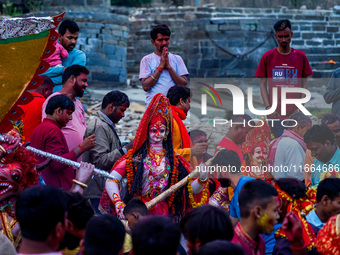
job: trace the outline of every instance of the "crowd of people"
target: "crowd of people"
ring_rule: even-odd
[[[165,25],[157,25],[149,32],[156,51],[141,59],[140,78],[146,94],[146,108],[133,141],[123,145],[114,127],[130,106],[130,98],[124,93],[115,89],[104,96],[100,111],[86,124],[83,105],[79,100],[85,93],[89,71],[85,66],[85,53],[75,49],[79,28],[74,21],[64,20],[59,27],[60,37],[54,55],[46,59],[52,67],[42,76],[44,83],[32,92],[34,100],[24,108],[23,134],[13,130],[3,135],[0,149],[0,254],[41,254],[58,255],[62,254],[105,255],[128,254],[141,255],[166,254],[214,255],[227,254],[253,255],[276,254],[340,254],[340,149],[340,116],[333,112],[323,116],[321,125],[313,124],[311,119],[296,108],[290,107],[284,115],[281,111],[281,99],[273,106],[272,89],[286,86],[307,88],[307,77],[313,73],[304,52],[289,47],[292,34],[290,20],[280,20],[274,26],[278,47],[264,53],[255,76],[259,77],[263,102],[271,117],[283,120],[288,118],[292,125],[286,128],[279,124],[269,126],[264,116],[255,124],[248,114],[232,116],[233,123],[217,146],[214,155],[209,155],[207,134],[199,129],[188,132],[184,122],[190,109],[191,91],[187,86],[189,74],[181,57],[168,52],[171,30]],[[70,166],[61,160],[53,160],[35,155],[23,141],[28,141],[30,147],[80,163],[79,167]],[[100,175],[95,167],[111,174],[110,178]],[[301,95],[295,92],[290,98],[299,99]]]

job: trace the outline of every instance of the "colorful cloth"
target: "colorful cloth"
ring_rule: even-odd
[[[263,78],[268,78],[269,98],[270,103],[272,106],[273,98],[273,94],[272,92],[273,88],[277,88],[278,98],[278,102],[276,110],[281,116],[281,87],[301,87],[301,79],[309,76],[313,74],[313,72],[311,68],[307,58],[303,51],[297,50],[291,47],[291,53],[287,55],[283,55],[278,52],[276,47],[264,53],[261,59],[255,74],[256,77]],[[289,116],[297,109],[295,105],[286,105],[286,116]],[[291,99],[300,98],[300,93],[287,93],[287,99]],[[283,116],[282,118],[287,118]]]
[[[278,192],[278,198],[288,202],[287,213],[292,212],[296,214],[299,218],[301,222],[302,226],[302,237],[305,245],[310,252],[315,246],[315,232],[312,226],[308,223],[304,217],[304,215],[308,214],[312,209],[313,211],[313,206],[316,202],[316,188],[311,188],[306,192],[306,196],[298,199],[293,198],[279,187],[275,182],[274,185]],[[276,238],[286,238],[285,231],[280,228],[275,235]]]
[[[9,240],[10,240],[16,249],[21,241],[22,236],[20,230],[17,236],[14,236],[13,231],[16,226],[18,229],[18,221],[14,215],[10,216],[7,212],[2,212],[1,210],[0,215],[0,220],[1,228],[1,232],[6,235]]]
[[[147,108],[151,100],[156,94],[160,93],[166,96],[168,91],[171,87],[175,85],[175,84],[168,70],[164,69],[163,70],[159,78],[155,84],[150,90],[146,92],[146,97],[145,104]],[[139,79],[147,78],[151,76],[155,72],[156,68],[160,65],[161,56],[156,55],[155,53],[152,53],[143,57],[140,63]],[[181,57],[177,55],[169,53],[168,57],[170,66],[174,69],[176,73],[180,76],[186,75],[187,76],[189,75],[188,71]]]
[[[262,236],[258,234],[258,241],[253,240],[244,230],[239,222],[234,229],[234,234],[233,238],[231,242],[232,243],[238,244],[242,246],[245,252],[245,254],[250,255],[264,255],[265,253],[265,243]]]
[[[74,161],[77,159],[75,151],[69,151],[65,138],[61,130],[61,126],[56,122],[50,119],[45,118],[41,124],[35,129],[31,137],[30,142],[31,142],[30,146],[65,158],[70,159]],[[49,185],[68,190],[72,187],[72,181],[75,177],[75,173],[73,168],[59,162],[53,160],[41,173],[47,185]],[[42,157],[36,156],[40,163],[47,159]]]
[[[25,141],[29,141],[32,134],[35,128],[41,123],[42,119],[42,108],[43,104],[46,100],[45,97],[40,94],[36,92],[31,92],[34,98],[31,102],[25,105],[20,106],[24,111],[24,113],[22,117],[24,128],[24,133]]]
[[[212,204],[221,208],[227,212],[229,215],[230,213],[230,202],[229,198],[228,189],[220,186],[216,190],[211,196],[209,199],[209,204]]]
[[[159,93],[152,100],[145,112],[137,130],[132,149],[113,165],[112,171],[119,173],[123,177],[126,173],[128,183],[127,200],[133,197],[137,197],[144,202],[148,202],[173,185],[181,179],[186,177],[190,168],[190,164],[181,156],[164,149],[172,145],[172,140],[164,138],[163,143],[164,147],[162,152],[154,156],[151,154],[156,154],[149,149],[148,144],[148,133],[149,123],[160,121],[166,125],[168,131],[172,133],[172,114],[169,102],[167,98]],[[186,195],[187,190],[182,188],[175,193],[171,194],[166,200],[159,203],[148,212],[151,214],[155,214],[175,217],[177,221],[185,213],[187,208]],[[114,213],[114,206],[106,191],[104,191],[100,203],[101,207],[105,212]],[[125,167],[117,170],[117,166],[122,162],[125,162]],[[136,182],[134,179],[137,178],[142,181]],[[144,157],[145,150],[148,150]],[[170,164],[171,160],[174,163]]]
[[[19,119],[24,111],[18,106],[29,103],[34,97],[27,90],[35,89],[43,83],[43,79],[39,75],[46,71],[49,67],[48,63],[41,60],[47,57],[53,52],[55,48],[53,44],[57,37],[53,28],[57,26],[62,19],[64,13],[55,17],[41,18],[30,17],[28,18],[13,18],[0,20],[0,50],[1,54],[0,63],[2,76],[1,78],[0,95],[7,100],[0,100],[0,133],[8,132],[13,127],[10,121]]]
[[[82,103],[77,99],[75,99],[74,102],[75,106],[75,110],[72,114],[72,120],[69,121],[66,126],[61,129],[66,139],[69,151],[72,151],[78,147],[78,145],[82,143],[86,128],[85,113]],[[45,118],[46,116],[45,110],[48,102],[50,98],[56,95],[60,95],[61,93],[60,92],[56,92],[49,96],[46,100],[43,105],[42,112],[42,118]],[[78,159],[79,163],[81,161],[81,157],[79,157]]]
[[[189,162],[190,162],[190,158],[191,154],[190,150],[191,144],[191,140],[186,128],[182,120],[186,120],[186,115],[182,110],[175,106],[171,105],[170,106],[172,111],[173,121],[173,145],[174,151],[182,156]]]
[[[316,241],[316,246],[318,251],[320,255],[340,255],[340,214],[339,214],[330,218],[327,223],[319,232]]]
[[[31,35],[38,34],[42,32],[56,27],[52,17],[44,17],[40,18],[36,17],[32,17],[28,18],[16,18],[4,19],[0,20],[0,39],[6,39],[25,36],[26,35]]]

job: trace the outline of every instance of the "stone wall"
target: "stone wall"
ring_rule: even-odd
[[[90,8],[92,10],[73,11],[71,8],[66,11],[64,18],[76,20],[80,30],[77,46],[76,47],[86,53],[87,61],[87,66],[90,71],[89,80],[96,80],[96,86],[101,87],[108,87],[121,86],[126,84],[127,76],[127,42],[129,35],[129,23],[127,15],[114,14],[107,10]],[[58,11],[47,11],[37,16],[55,15],[62,12],[62,10]]]
[[[257,65],[263,53],[277,45],[272,33],[272,26],[277,20],[286,18],[290,19],[293,25],[294,36],[292,42],[292,46],[305,52],[315,72],[314,77],[328,77],[333,70],[339,66],[340,56],[339,51],[340,37],[339,27],[340,21],[340,14],[334,11],[318,10],[290,10],[286,8],[261,9],[243,8],[222,8],[181,7],[177,8],[170,8],[138,9],[135,14],[130,17],[130,37],[128,41],[128,73],[138,73],[140,59],[154,50],[150,42],[149,31],[155,24],[162,23],[168,24],[173,33],[171,37],[170,51],[181,55],[185,62],[192,77],[223,77],[227,76],[246,77],[254,76]],[[333,60],[337,64],[330,64],[328,60]]]
[[[154,25],[161,23],[167,23],[172,31],[170,47],[170,52],[178,54],[182,57],[188,68],[191,77],[253,77],[259,61],[264,52],[276,46],[276,42],[273,36],[272,27],[277,20],[287,18],[292,21],[294,34],[292,46],[305,52],[312,66],[314,73],[314,77],[328,77],[335,68],[339,67],[340,57],[340,13],[329,10],[292,10],[285,8],[270,8],[266,9],[244,8],[186,7],[154,8],[132,8],[110,7],[105,4],[107,0],[98,0],[99,4],[94,7],[78,6],[69,6],[66,11],[65,18],[73,19],[79,24],[80,33],[77,47],[85,52],[87,56],[87,65],[91,72],[90,79],[96,80],[97,86],[114,86],[126,84],[128,74],[132,77],[138,77],[140,59],[155,50],[150,41],[149,32]],[[54,15],[66,10],[60,7],[50,10],[34,15],[39,16]]]

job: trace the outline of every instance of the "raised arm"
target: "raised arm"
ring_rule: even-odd
[[[110,173],[117,179],[113,180],[107,180],[105,184],[105,189],[112,202],[114,203],[115,209],[117,214],[120,219],[124,219],[125,218],[123,212],[126,205],[125,204],[121,199],[120,188],[120,182],[125,174],[126,172],[125,168],[126,166],[126,160],[124,160],[118,164],[116,168]]]

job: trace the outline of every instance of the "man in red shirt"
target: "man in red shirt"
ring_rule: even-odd
[[[38,88],[30,91],[34,98],[32,101],[25,105],[20,105],[24,112],[24,114],[22,118],[24,126],[23,129],[25,141],[29,141],[30,137],[37,126],[41,123],[42,117],[42,106],[46,99],[48,97],[52,94],[53,88],[53,82],[49,77],[45,75],[41,75],[44,81]]]
[[[258,66],[255,76],[261,78],[260,85],[261,95],[266,109],[271,108],[273,100],[273,87],[278,89],[277,93],[278,101],[277,108],[273,114],[267,115],[271,119],[278,119],[283,120],[298,110],[295,105],[287,105],[286,111],[286,115],[282,117],[281,108],[281,87],[288,87],[307,88],[307,77],[313,74],[313,73],[306,55],[301,51],[290,47],[291,38],[293,37],[293,33],[291,30],[291,24],[289,20],[280,20],[274,25],[275,37],[278,43],[278,47],[265,52],[262,57]],[[274,122],[274,128],[272,128],[272,132],[277,137],[281,135],[283,131],[283,128],[280,122]],[[287,99],[301,98],[301,93],[287,93]],[[269,94],[267,87],[268,82]]]
[[[78,147],[71,151],[69,151],[65,137],[61,130],[72,118],[72,114],[75,108],[73,101],[65,95],[62,94],[51,97],[46,107],[46,117],[43,121],[34,131],[30,139],[31,145],[33,147],[74,161],[86,151],[92,149],[95,145],[95,136],[93,135],[86,138],[84,140]],[[75,172],[73,168],[53,160],[50,165],[43,170],[41,174],[46,184],[67,190],[69,190],[73,183],[72,181],[75,177]],[[41,162],[46,159],[38,156],[37,159]]]

